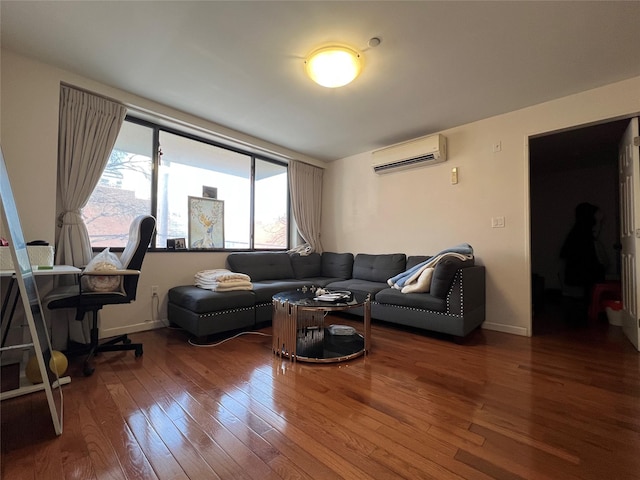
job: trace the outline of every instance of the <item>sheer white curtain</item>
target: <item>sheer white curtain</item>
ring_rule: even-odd
[[[288,169],[288,176],[292,210],[299,234],[309,247],[308,251],[322,252],[322,246],[320,237],[323,171],[322,169],[299,161],[290,161]]]
[[[126,114],[125,105],[62,84],[60,95],[59,141],[58,150],[58,189],[61,201],[62,210],[58,216],[60,229],[56,245],[56,263],[79,266],[86,265],[92,257],[91,247],[86,227],[80,211],[87,203],[105,168]]]

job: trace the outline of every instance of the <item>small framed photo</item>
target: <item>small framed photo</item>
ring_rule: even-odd
[[[217,187],[203,186],[202,189],[202,197],[205,198],[217,199]]]
[[[186,248],[186,242],[185,238],[181,237],[183,238],[177,238],[167,239],[167,249],[170,250],[185,250]]]
[[[189,249],[213,249],[224,248],[224,201],[209,198],[188,196],[188,223],[189,241],[188,245]]]

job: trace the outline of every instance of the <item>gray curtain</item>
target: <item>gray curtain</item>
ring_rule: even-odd
[[[288,176],[293,216],[298,228],[298,232],[307,245],[293,249],[302,252],[323,252],[320,237],[322,195],[323,169],[297,161],[290,161],[288,169]]]
[[[81,209],[86,205],[104,170],[126,114],[125,106],[114,101],[63,85],[61,86],[60,101],[58,160],[58,188],[62,209],[58,217],[60,230],[56,245],[56,264],[80,266],[86,265],[93,257],[86,226],[82,218]]]
[[[55,264],[80,266],[87,265],[93,256],[87,229],[80,211],[87,203],[103,172],[115,143],[126,114],[125,106],[114,101],[63,85],[60,94],[58,161],[58,189],[62,210],[58,216],[58,225],[60,229],[56,243]],[[75,321],[75,312],[67,310],[50,311],[50,316],[57,325],[56,334],[60,339],[53,342],[59,345],[58,349],[65,349],[67,338],[82,343],[88,343],[90,326],[87,318],[82,322]],[[62,276],[57,279],[59,283],[69,281]],[[66,323],[67,329],[59,328]]]

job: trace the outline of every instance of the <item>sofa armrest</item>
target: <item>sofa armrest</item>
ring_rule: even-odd
[[[447,313],[463,317],[470,315],[477,317],[481,317],[484,322],[486,293],[485,276],[485,266],[470,266],[472,267],[459,268],[456,273],[446,298],[446,303]]]

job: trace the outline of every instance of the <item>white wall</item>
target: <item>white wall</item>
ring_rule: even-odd
[[[325,172],[322,229],[322,239],[325,250],[376,253],[404,252],[408,254],[432,254],[456,243],[467,242],[474,246],[477,262],[487,267],[487,317],[483,327],[523,335],[530,335],[531,329],[528,148],[528,138],[535,135],[640,112],[640,76],[632,79],[506,114],[443,131],[448,140],[449,160],[442,164],[379,176],[373,173],[370,151],[330,163]],[[493,216],[505,216],[506,228],[490,228]],[[450,185],[451,167],[458,167],[459,184]],[[503,147],[500,152],[493,152],[493,144],[499,141]]]

